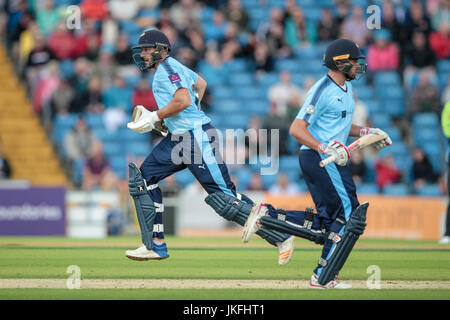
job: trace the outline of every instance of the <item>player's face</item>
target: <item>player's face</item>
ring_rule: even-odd
[[[142,48],[142,50],[140,54],[141,58],[145,61],[146,67],[148,68],[153,60],[153,58],[151,54],[155,49],[156,48]]]
[[[350,61],[352,64],[353,65],[349,72],[349,76],[353,79],[355,79],[358,71],[361,67],[357,59],[350,59]]]

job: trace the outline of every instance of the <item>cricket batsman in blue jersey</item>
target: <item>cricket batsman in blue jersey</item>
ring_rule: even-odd
[[[169,55],[171,46],[166,34],[154,29],[143,32],[133,50],[139,51],[133,55],[134,62],[143,70],[153,68],[155,72],[152,85],[152,90],[159,110],[150,112],[142,106],[136,106],[132,121],[126,126],[137,133],[144,133],[154,130],[162,131],[164,137],[138,169],[134,163],[129,163],[129,191],[134,200],[143,243],[138,249],[126,251],[126,256],[131,259],[140,261],[165,259],[169,257],[164,237],[162,214],[164,210],[161,191],[158,184],[161,180],[181,170],[188,169],[208,193],[205,201],[220,215],[229,221],[233,221],[243,226],[250,213],[269,209],[277,211],[269,205],[254,202],[245,195],[237,193],[236,188],[230,178],[227,167],[218,151],[217,145],[218,135],[209,118],[201,109],[200,103],[207,85],[204,79]],[[279,249],[279,264],[284,265],[290,261],[294,247],[294,236],[261,227],[257,234]]]
[[[350,154],[345,145],[349,136],[358,137],[368,134],[386,134],[382,129],[362,127],[352,124],[354,105],[351,81],[366,71],[365,59],[356,43],[348,39],[337,39],[329,45],[324,56],[324,65],[329,69],[329,73],[316,82],[307,93],[306,99],[290,129],[290,133],[301,145],[299,159],[304,178],[317,210],[317,215],[311,209],[304,211],[285,211],[283,215],[274,216],[270,211],[256,212],[249,216],[244,228],[243,241],[247,241],[255,231],[262,227],[299,236],[323,245],[322,254],[310,280],[310,287],[321,289],[330,288],[343,289],[350,288],[350,285],[337,280],[338,273],[343,266],[355,243],[364,230],[368,203],[360,204],[357,199],[356,188],[347,164]],[[387,134],[385,139],[374,144],[378,150],[392,144],[391,140]],[[334,156],[336,160],[328,166],[322,167],[318,163],[330,156]]]

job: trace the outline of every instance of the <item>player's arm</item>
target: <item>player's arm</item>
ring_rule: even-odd
[[[207,86],[207,82],[199,75],[197,80],[194,86],[196,90],[200,101],[201,101],[205,92]]]
[[[159,119],[163,119],[177,115],[179,113],[185,109],[191,104],[191,100],[190,95],[188,89],[184,88],[180,88],[175,92],[173,97],[169,104],[163,108],[157,111],[157,115]]]
[[[321,142],[314,138],[311,134],[308,129],[309,123],[301,119],[295,119],[291,125],[289,133],[293,137],[301,144],[306,146],[313,150],[318,150],[318,149],[321,144]]]
[[[361,131],[364,127],[352,124],[351,127],[349,134],[349,136],[356,137],[360,137],[361,135]]]

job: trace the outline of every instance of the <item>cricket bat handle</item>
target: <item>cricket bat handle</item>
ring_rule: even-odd
[[[335,156],[331,156],[325,159],[320,162],[320,167],[323,167],[335,161],[336,159],[336,157]]]

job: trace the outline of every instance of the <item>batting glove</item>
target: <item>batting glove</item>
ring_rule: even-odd
[[[146,111],[142,113],[141,117],[127,124],[127,127],[133,131],[139,133],[144,133],[149,132],[155,128],[155,123],[159,121],[160,121],[160,119],[156,111],[150,112],[146,110]],[[138,106],[135,108],[142,107],[141,109],[145,109],[141,106]]]
[[[362,128],[360,131],[360,136],[363,136],[369,134],[385,135],[387,137],[384,139],[374,143],[374,147],[375,146],[377,150],[380,150],[387,146],[391,145],[392,143],[392,141],[387,133],[382,130],[378,128],[369,128],[365,127],[367,128]]]
[[[329,156],[334,156],[335,160],[334,161],[337,165],[344,166],[346,165],[350,157],[350,154],[346,146],[340,142],[336,141],[333,141],[326,145],[322,143],[318,148],[318,152],[325,154]]]

